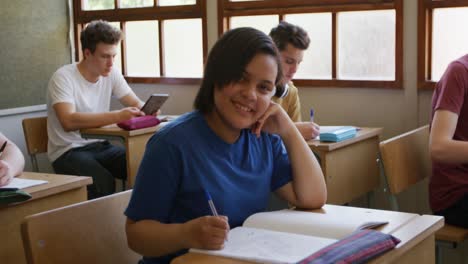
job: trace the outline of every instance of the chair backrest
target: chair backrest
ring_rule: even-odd
[[[128,248],[125,231],[125,224],[126,218],[123,213],[131,196],[131,190],[96,199],[40,213],[26,217],[21,225],[24,247],[28,264],[63,263],[71,264],[96,263],[137,263],[140,256]]]
[[[30,155],[33,168],[34,171],[39,172],[37,163],[36,154],[43,153],[47,152],[48,137],[47,130],[47,117],[36,117],[34,118],[29,118],[23,119],[22,123],[24,135],[28,153]]]
[[[387,184],[387,188],[390,193],[389,197],[391,206],[393,210],[400,210],[397,202],[396,195],[428,177],[431,173],[431,162],[429,154],[429,124],[398,136],[391,138],[380,143],[380,164],[383,168],[383,173]],[[464,229],[446,224],[443,228],[437,231],[435,237],[436,239],[437,259],[436,263],[442,263],[441,251],[440,246],[448,242],[455,248],[459,242],[465,241],[468,237],[468,229]]]
[[[388,188],[391,194],[398,194],[429,176],[431,172],[431,164],[429,154],[429,125],[427,125],[386,140],[380,143],[380,160],[383,164],[384,173],[388,184]]]

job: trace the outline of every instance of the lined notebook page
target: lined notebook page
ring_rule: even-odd
[[[245,227],[238,227],[229,231],[228,239],[225,243],[225,247],[221,250],[208,250],[190,249],[191,252],[194,252],[233,258],[263,263],[295,263],[299,261],[326,246],[337,241],[332,239],[310,236],[279,232],[269,230]]]

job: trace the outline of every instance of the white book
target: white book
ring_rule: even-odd
[[[330,218],[330,214],[303,212],[305,211],[285,210],[265,212],[255,214],[246,219],[242,227],[238,227],[229,231],[228,238],[222,250],[212,250],[190,249],[190,252],[194,252],[233,258],[263,263],[296,263],[323,248],[350,234],[357,229],[378,227],[389,222],[383,221],[379,221],[378,217],[382,217],[375,213],[371,214],[362,221],[363,217],[336,217]],[[332,210],[337,207],[331,206]]]

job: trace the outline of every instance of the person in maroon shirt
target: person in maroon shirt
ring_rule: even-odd
[[[444,74],[436,86],[432,100],[432,117],[429,143],[430,153],[432,161],[432,174],[429,185],[430,205],[435,214],[444,216],[446,223],[463,227],[468,228],[468,54],[450,63]]]

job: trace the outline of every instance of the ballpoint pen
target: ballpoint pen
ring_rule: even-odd
[[[205,190],[206,199],[207,199],[209,206],[213,216],[218,216],[218,214],[211,197],[209,192]]]
[[[210,209],[212,213],[212,215],[217,217],[218,215],[217,211],[215,207],[212,199],[210,194],[206,189],[205,191],[205,195],[209,205]],[[228,241],[228,237],[227,238],[226,236],[225,241]]]
[[[0,157],[1,157],[7,144],[7,141],[5,141],[1,147],[0,150]]]
[[[314,120],[314,111],[312,107],[310,110],[310,122],[313,122]]]

